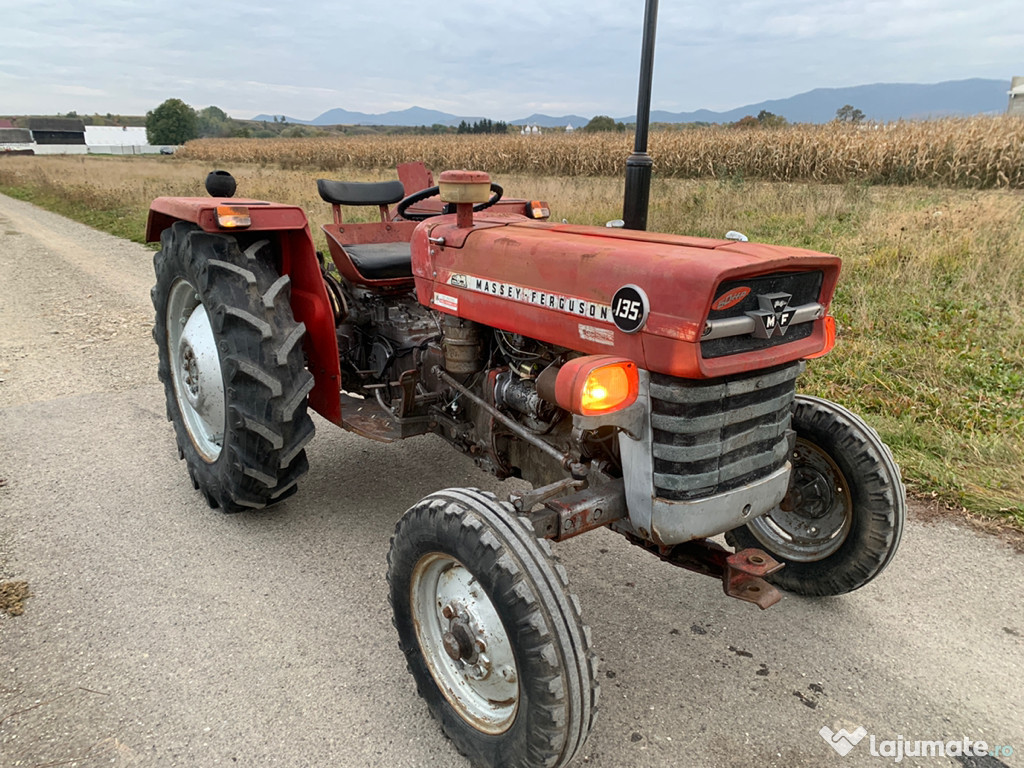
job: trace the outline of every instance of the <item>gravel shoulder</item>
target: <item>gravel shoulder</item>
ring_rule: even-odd
[[[439,487],[472,485],[506,493],[510,490],[431,438],[387,446],[356,438],[317,419],[318,436],[309,447],[311,471],[293,500],[260,514],[227,516],[209,508],[193,489],[175,452],[151,339],[152,252],[0,195],[0,507],[0,581],[26,581],[31,592],[20,616],[0,615],[0,766],[388,766],[464,765],[416,695],[391,627],[384,572],[389,538],[398,516],[415,501]],[[842,759],[818,736],[819,728],[863,727],[878,740],[980,739],[1017,749],[997,762],[962,763],[947,757],[913,761],[937,765],[1024,766],[1024,574],[1020,556],[999,540],[947,519],[924,519],[915,513],[896,559],[879,581],[846,597],[816,601],[789,597],[766,612],[724,597],[719,583],[665,565],[603,530],[557,546],[601,656],[601,714],[578,766],[872,766],[887,760],[869,755],[867,739]]]

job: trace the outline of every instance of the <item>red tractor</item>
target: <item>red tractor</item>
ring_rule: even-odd
[[[625,229],[550,223],[544,202],[507,199],[484,172],[447,171],[435,182],[421,163],[398,166],[399,180],[375,184],[318,180],[319,195],[333,207],[333,223],[323,226],[338,279],[315,251],[305,215],[298,207],[234,198],[235,182],[221,171],[207,177],[208,198],[159,198],[152,204],[146,237],[163,245],[155,257],[155,336],[169,415],[193,484],[213,506],[231,512],[263,508],[290,496],[308,467],[304,447],[314,435],[308,407],[340,427],[375,440],[392,441],[433,432],[500,477],[522,477],[534,488],[504,500],[468,487],[437,491],[411,507],[397,524],[387,560],[394,623],[417,689],[458,749],[480,766],[553,767],[569,764],[587,740],[597,709],[596,659],[576,601],[548,543],[606,526],[671,564],[721,578],[726,594],[766,608],[781,598],[775,586],[803,595],[836,595],[859,588],[880,574],[897,550],[905,518],[905,492],[891,454],[872,429],[839,405],[795,393],[805,360],[826,354],[835,342],[836,325],[828,313],[841,263],[832,255],[750,243],[734,232],[719,240],[646,233],[651,158],[646,153],[657,0],[647,0],[635,151],[627,161]],[[342,205],[379,207],[379,222],[354,224],[342,219]],[[734,551],[708,540],[721,533]]]
[[[581,749],[595,717],[598,686],[588,630],[548,543],[606,526],[669,563],[721,578],[727,594],[767,607],[780,597],[775,586],[803,595],[837,595],[866,585],[886,567],[897,548],[905,516],[905,492],[890,452],[871,428],[841,406],[795,392],[805,361],[830,351],[836,327],[828,313],[841,264],[835,256],[732,239],[708,239],[551,222],[543,202],[507,199],[483,172],[448,171],[434,180],[421,164],[399,166],[399,180],[374,184],[319,180],[319,195],[334,208],[333,222],[324,226],[338,280],[315,251],[305,213],[297,207],[233,197],[234,180],[211,173],[209,198],[159,198],[152,203],[146,237],[162,242],[155,259],[155,330],[168,413],[193,484],[212,505],[230,513],[265,507],[290,497],[308,465],[304,448],[315,432],[308,407],[342,428],[375,440],[392,441],[433,432],[498,476],[524,478],[534,489],[504,500],[469,487],[441,490],[416,503],[398,522],[391,544],[388,574],[395,627],[420,693],[459,750],[486,766],[561,766]],[[342,221],[341,205],[378,207],[380,221],[354,224]],[[734,552],[708,540],[723,532]]]

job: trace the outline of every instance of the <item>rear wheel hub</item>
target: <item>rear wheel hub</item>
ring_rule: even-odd
[[[219,354],[209,316],[193,286],[180,278],[172,287],[168,298],[167,317],[168,348],[171,354],[170,366],[175,392],[188,434],[196,449],[205,461],[213,463],[220,456],[225,428],[225,392]]]

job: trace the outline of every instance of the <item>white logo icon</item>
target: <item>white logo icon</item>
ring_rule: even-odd
[[[841,729],[837,732],[833,732],[829,727],[823,726],[819,732],[823,739],[841,756],[845,756],[867,735],[867,731],[862,727],[858,727],[851,733],[845,729]]]

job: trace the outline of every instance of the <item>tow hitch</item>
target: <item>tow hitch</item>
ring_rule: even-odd
[[[751,548],[737,552],[726,557],[725,569],[722,576],[724,591],[728,596],[754,603],[763,610],[781,600],[781,593],[762,578],[781,569],[784,566],[762,550]]]
[[[762,611],[780,601],[781,593],[763,578],[780,570],[784,565],[760,549],[750,548],[732,553],[714,542],[704,539],[692,541],[669,547],[660,547],[633,536],[628,536],[633,543],[651,552],[666,562],[702,574],[721,578],[725,595],[756,604]]]

